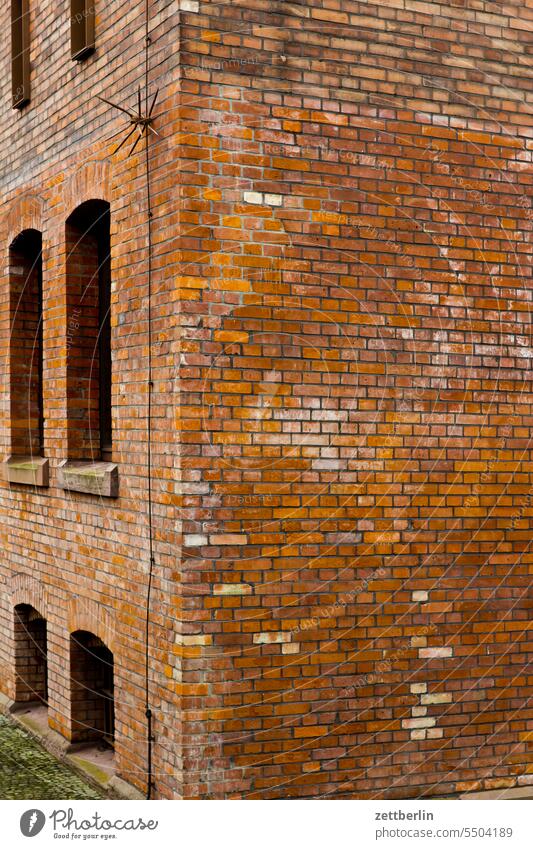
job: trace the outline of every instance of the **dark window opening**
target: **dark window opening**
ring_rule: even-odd
[[[82,60],[91,54],[95,48],[95,17],[94,0],[71,0],[71,55],[74,60]]]
[[[15,607],[14,631],[15,649],[15,701],[24,703],[39,701],[46,704],[48,700],[47,671],[47,628],[46,621],[39,612],[29,605],[21,604]]]
[[[71,635],[70,655],[71,665],[71,688],[72,742],[100,740],[111,747],[114,743],[114,663],[113,654],[97,636],[86,631],[77,631]]]
[[[66,229],[67,315],[67,390],[69,459],[110,460],[112,448],[112,425],[111,392],[112,383],[110,293],[110,211],[108,203],[101,201],[87,201],[75,210],[67,221]]]
[[[43,354],[42,287],[42,236],[37,230],[26,230],[11,243],[9,257],[11,330],[10,335],[10,393],[11,449],[13,454],[26,455],[44,455]]]
[[[29,0],[12,0],[11,5],[11,55],[12,77],[12,100],[14,108],[21,108],[30,100],[30,69],[29,24]]]

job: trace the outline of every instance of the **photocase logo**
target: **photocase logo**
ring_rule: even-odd
[[[21,816],[20,823],[20,830],[25,837],[32,837],[38,835],[44,827],[46,820],[45,814],[40,809],[30,809]]]

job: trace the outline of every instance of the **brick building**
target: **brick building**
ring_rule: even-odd
[[[151,772],[155,797],[250,798],[450,795],[493,789],[512,792],[533,782],[528,747],[531,486],[532,482],[530,361],[532,138],[531,7],[525,3],[316,0],[312,2],[167,0],[122,4],[30,3],[0,4],[4,32],[13,27],[12,45],[4,43],[0,135],[3,369],[0,602],[2,691],[16,705],[37,698],[47,702],[49,726],[68,742],[103,736],[114,743],[118,775],[144,793]],[[139,85],[143,118],[158,88],[153,126],[130,155],[130,142],[117,151],[130,119],[98,96],[135,111]],[[148,744],[147,706],[152,713],[153,742]]]

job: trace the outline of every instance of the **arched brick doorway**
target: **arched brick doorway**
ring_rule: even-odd
[[[114,740],[114,688],[113,679],[114,667],[113,654],[97,636],[87,631],[79,630],[71,634],[70,645],[70,682],[71,694],[72,742],[80,742],[101,740],[112,747]]]
[[[25,703],[38,701],[47,704],[48,697],[47,684],[47,627],[45,618],[34,608],[27,604],[19,604],[14,608],[15,678],[15,702]]]

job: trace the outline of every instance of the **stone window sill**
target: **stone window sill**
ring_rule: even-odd
[[[49,463],[47,459],[35,456],[10,455],[2,464],[2,476],[5,481],[9,483],[30,485],[44,487],[49,486]]]
[[[62,489],[107,497],[118,497],[118,467],[115,463],[100,461],[87,461],[65,460],[60,463],[57,470],[57,476],[58,486]]]

